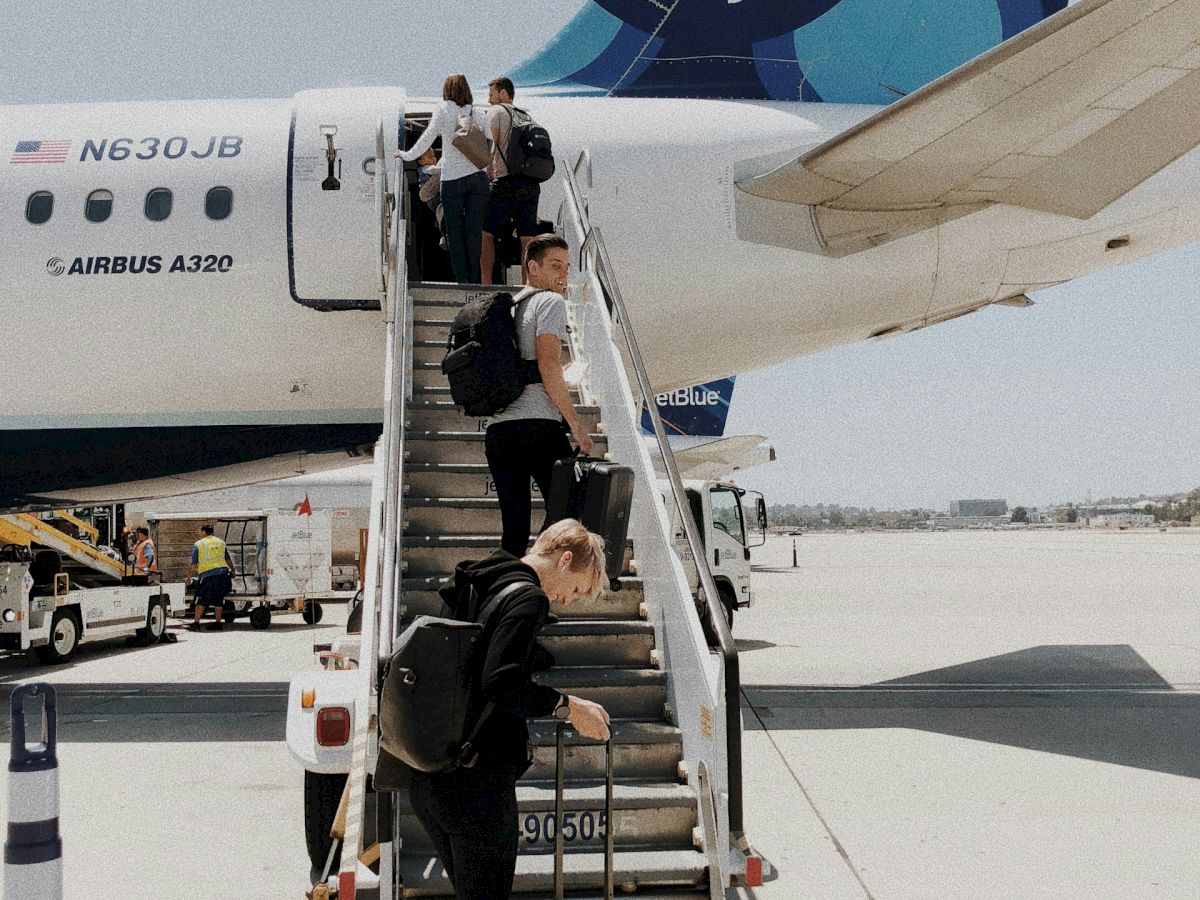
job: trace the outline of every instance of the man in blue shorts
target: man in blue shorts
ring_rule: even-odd
[[[233,563],[225,542],[214,536],[214,526],[206,523],[201,528],[202,537],[194,544],[188,574],[189,579],[196,574],[195,591],[194,622],[188,626],[189,630],[198,631],[207,607],[212,607],[215,621],[206,628],[211,631],[222,630],[223,607],[224,599],[232,590]]]
[[[538,226],[538,207],[540,196],[540,183],[523,176],[509,174],[506,157],[513,119],[511,110],[515,90],[511,78],[501,77],[489,82],[489,102],[491,106],[488,115],[492,138],[491,189],[483,230],[481,256],[481,276],[485,284],[495,283],[493,273],[496,257],[496,237],[510,235],[515,231],[520,240],[522,261],[529,242],[541,232]],[[522,281],[526,273],[523,265]]]

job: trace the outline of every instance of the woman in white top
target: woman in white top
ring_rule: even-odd
[[[443,220],[454,276],[458,283],[481,284],[480,261],[483,227],[489,196],[489,184],[486,172],[472,162],[452,144],[460,118],[470,115],[477,122],[485,135],[490,133],[486,114],[472,106],[473,98],[465,75],[456,73],[446,77],[443,87],[443,101],[434,109],[429,125],[413,146],[407,151],[397,151],[396,156],[406,162],[417,160],[440,135],[442,140],[441,189]]]

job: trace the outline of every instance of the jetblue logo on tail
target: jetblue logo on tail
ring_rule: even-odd
[[[917,89],[1067,6],[1068,0],[798,0],[589,0],[575,17],[544,49],[510,73],[518,85],[551,87],[558,93],[885,104]]]
[[[712,437],[719,437],[723,435],[731,403],[735,381],[733,377],[665,393],[656,396],[655,403],[667,434]],[[650,415],[647,409],[642,415],[642,426],[644,433],[650,434],[654,432]]]

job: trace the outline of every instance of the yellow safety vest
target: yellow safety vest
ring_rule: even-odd
[[[226,547],[225,542],[214,536],[209,535],[196,542],[194,546],[197,550],[197,572],[201,575],[209,571],[219,568],[228,568],[225,561]]]

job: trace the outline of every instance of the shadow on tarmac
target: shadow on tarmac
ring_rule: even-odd
[[[286,682],[223,682],[155,684],[135,683],[56,684],[59,743],[114,743],[284,741],[288,684]],[[11,726],[6,716],[0,724],[0,738],[7,738]],[[0,689],[0,701],[6,702],[12,691],[12,685]]]
[[[803,730],[900,728],[917,730],[1189,777],[1200,777],[1200,754],[1196,754],[1196,736],[1200,731],[1200,693],[1178,692],[1129,645],[1047,645],[859,687],[744,685],[744,700],[767,730]]]

